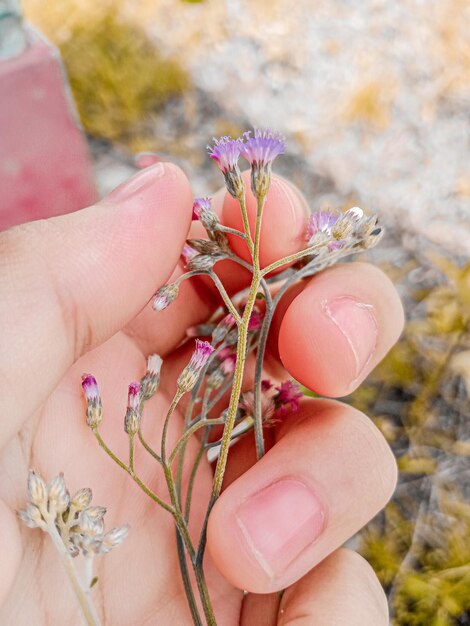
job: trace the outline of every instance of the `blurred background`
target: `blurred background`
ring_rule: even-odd
[[[4,225],[84,207],[131,175],[139,163],[158,158],[174,160],[189,174],[196,194],[212,193],[222,181],[204,151],[210,137],[225,134],[237,135],[254,124],[282,131],[287,136],[288,153],[276,163],[278,171],[293,180],[304,192],[312,207],[359,205],[377,211],[388,230],[384,242],[368,256],[388,273],[400,289],[408,319],[403,338],[361,388],[346,400],[370,415],[393,447],[400,469],[400,482],[392,503],[351,543],[372,563],[389,595],[393,624],[404,626],[470,626],[470,4],[469,0],[295,0],[101,0],[22,0],[23,23],[14,0],[0,0],[0,224]],[[155,152],[158,156],[135,158],[140,152]]]

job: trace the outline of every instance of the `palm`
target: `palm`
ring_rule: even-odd
[[[176,549],[174,525],[171,516],[152,501],[133,483],[129,476],[113,463],[98,446],[84,419],[84,408],[80,385],[80,373],[93,370],[100,382],[105,412],[101,433],[108,444],[121,458],[127,460],[127,438],[122,428],[126,394],[126,383],[141,375],[145,368],[145,356],[126,334],[118,333],[102,347],[86,355],[71,368],[44,407],[31,418],[2,454],[1,461],[7,480],[2,482],[1,493],[14,509],[22,507],[26,498],[25,479],[28,469],[35,468],[47,481],[63,470],[67,485],[71,491],[87,486],[93,489],[93,503],[107,506],[106,527],[129,522],[132,531],[125,543],[109,555],[96,558],[95,572],[99,580],[93,596],[106,623],[117,625],[189,623],[190,619],[180,576]],[[81,624],[83,619],[59,558],[47,535],[38,530],[23,528],[22,533],[24,556],[8,601],[0,612],[0,623],[47,625],[55,623]],[[208,566],[209,583],[221,624],[237,624],[242,596],[241,592],[232,588]],[[168,399],[164,387],[147,408],[144,429],[149,440],[157,447],[160,427]],[[165,495],[164,480],[155,462],[139,450],[136,457],[136,467],[144,482],[161,495]],[[211,477],[209,465],[201,466],[193,501],[193,517],[200,520],[206,506]],[[173,414],[174,434],[181,425],[181,418]],[[217,607],[218,594],[223,594],[224,602]],[[189,446],[187,456],[191,455],[195,447]]]

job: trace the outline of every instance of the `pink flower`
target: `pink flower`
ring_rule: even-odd
[[[291,380],[285,381],[275,388],[278,392],[274,398],[275,403],[280,415],[284,415],[289,412],[296,412],[299,408],[300,404],[300,400],[303,396],[299,386]]]
[[[275,409],[274,399],[266,394],[261,395],[261,413],[263,422],[270,425],[274,423],[272,419]],[[254,401],[254,391],[249,391],[242,394],[239,406],[249,416],[253,417],[255,412]]]
[[[208,196],[203,198],[196,198],[193,203],[193,212],[192,219],[195,220],[199,219],[202,212],[207,211],[212,211],[211,200]]]
[[[251,314],[250,319],[248,325],[248,330],[251,331],[259,330],[261,327],[264,315],[257,309],[254,309]]]
[[[285,151],[285,141],[283,135],[277,132],[273,132],[268,129],[262,131],[258,129],[254,129],[254,136],[250,137],[251,131],[245,132],[244,135],[246,139],[241,151],[243,157],[247,159],[252,166],[254,165],[258,167],[270,166],[277,156],[281,154]]]
[[[177,383],[178,388],[181,393],[185,393],[189,391],[193,388],[197,381],[200,373],[206,364],[214,350],[214,347],[209,342],[197,339],[196,340],[196,348],[192,355],[190,360],[179,376]]]
[[[273,386],[273,383],[268,379],[263,379],[261,382],[261,390],[264,394],[265,393],[270,390]]]
[[[220,367],[223,373],[227,375],[231,373],[235,370],[236,360],[236,355],[235,353],[231,353],[222,360],[221,363]]]
[[[176,283],[171,283],[173,284],[168,284],[159,289],[154,296],[152,303],[152,307],[155,311],[159,311],[163,310],[169,306],[176,298],[178,296],[179,288]]]
[[[89,374],[83,374],[81,378],[82,380],[82,386],[87,402],[99,401],[100,395],[98,385],[96,379],[93,375]]]
[[[238,160],[243,148],[243,143],[241,139],[235,139],[235,140],[228,136],[224,136],[219,139],[214,139],[214,147],[208,146],[209,155],[216,163],[224,175],[237,169]]]
[[[133,410],[138,410],[140,403],[140,384],[137,382],[133,382],[129,385],[128,392],[128,409]]]

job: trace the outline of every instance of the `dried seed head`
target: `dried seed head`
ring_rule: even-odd
[[[25,525],[31,528],[38,528],[45,529],[46,525],[42,516],[37,506],[29,504],[26,509],[19,511],[18,515]]]
[[[162,364],[162,360],[160,356],[156,354],[153,354],[148,357],[147,364],[147,371],[143,378],[140,380],[141,398],[144,401],[149,400],[157,391],[160,381],[160,373]]]
[[[188,244],[193,248],[200,254],[213,255],[221,254],[223,252],[221,248],[218,243],[212,240],[206,239],[188,239]]]
[[[129,530],[129,526],[124,525],[119,527],[114,528],[103,536],[97,547],[97,551],[101,554],[105,554],[109,552],[113,549],[121,545],[128,535]]]
[[[104,527],[104,520],[99,517],[97,518],[90,514],[88,509],[81,512],[79,516],[77,521],[77,525],[72,527],[71,532],[71,537],[74,533],[91,537],[102,534]]]
[[[218,261],[226,257],[222,254],[213,255],[203,254],[197,254],[188,264],[188,269],[192,271],[194,270],[199,271],[207,271],[211,270]]]
[[[128,403],[124,425],[125,432],[132,436],[136,434],[139,430],[141,422],[141,408],[140,385],[138,382],[134,382],[129,385],[128,394]]]
[[[30,502],[38,507],[42,510],[47,509],[47,488],[45,483],[39,475],[34,472],[36,471],[30,470],[29,474],[28,483],[28,493]]]
[[[82,488],[76,492],[73,496],[71,500],[71,506],[75,511],[80,512],[82,511],[90,505],[92,498],[92,490],[89,488]]]
[[[70,501],[70,496],[65,484],[63,473],[61,473],[51,481],[48,486],[48,492],[49,510],[50,512],[55,511],[60,514],[64,513],[68,508]]]
[[[87,419],[87,423],[90,428],[97,428],[102,420],[103,416],[101,399],[97,382],[94,376],[90,374],[82,374],[82,386],[87,403],[87,411],[86,415]]]
[[[184,368],[179,377],[177,383],[178,390],[182,393],[189,392],[193,388],[197,381],[200,373],[214,350],[214,349],[209,342],[196,339],[196,349],[194,352],[188,365]]]
[[[99,521],[103,519],[107,511],[106,507],[100,506],[94,506],[87,508],[85,512],[87,516],[91,519]]]
[[[160,311],[165,309],[177,298],[179,291],[179,287],[176,283],[172,283],[164,286],[157,291],[153,298],[152,304],[152,308],[156,311]]]

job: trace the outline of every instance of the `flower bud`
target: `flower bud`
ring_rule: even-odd
[[[178,378],[177,385],[179,392],[184,393],[189,392],[195,385],[202,370],[206,364],[214,349],[209,342],[196,339],[196,348],[187,366],[183,370]]]
[[[207,231],[212,231],[216,230],[220,223],[218,216],[212,211],[211,204],[211,199],[207,197],[205,198],[195,198],[193,205],[193,220],[194,218],[198,219]]]
[[[134,382],[129,385],[128,396],[128,405],[125,417],[124,428],[126,433],[133,436],[139,431],[141,420],[141,409],[140,405],[141,401],[140,396],[140,385],[138,382]]]
[[[88,427],[97,428],[101,422],[103,417],[102,408],[102,404],[98,386],[95,377],[90,374],[82,374],[82,386],[87,403],[87,412],[86,414]]]
[[[92,498],[92,490],[89,488],[82,488],[76,492],[73,496],[71,500],[71,506],[76,510],[74,511],[80,512],[89,506],[91,502]]]
[[[41,509],[47,508],[47,488],[45,483],[42,479],[37,473],[30,469],[28,480],[28,489],[29,499],[31,503],[35,505]]]
[[[129,526],[125,525],[118,527],[114,528],[105,534],[100,542],[98,549],[100,554],[105,554],[122,544],[128,535],[129,530]]]
[[[29,504],[25,510],[21,510],[18,514],[23,523],[30,528],[38,528],[45,529],[46,525],[40,512],[37,506]]]
[[[178,295],[179,291],[179,287],[176,283],[172,283],[164,286],[158,290],[154,296],[152,304],[152,308],[156,311],[160,311],[165,309],[175,300]]]
[[[64,475],[61,473],[52,480],[48,486],[48,493],[49,511],[55,511],[60,514],[64,513],[68,508],[70,501],[70,496],[65,484]]]
[[[141,380],[140,383],[141,397],[142,401],[147,401],[155,394],[158,388],[160,380],[160,373],[162,364],[162,360],[160,356],[156,354],[148,356],[147,367],[147,372]]]
[[[212,269],[217,261],[225,258],[225,255],[218,255],[198,254],[189,262],[187,267],[192,271],[194,270],[199,271],[208,271]]]

